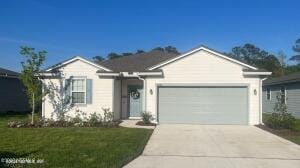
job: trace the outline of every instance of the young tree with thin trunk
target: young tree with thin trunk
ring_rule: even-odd
[[[38,73],[39,73],[41,67],[45,60],[46,51],[41,51],[37,52],[33,51],[36,49],[23,46],[25,47],[21,47],[21,49],[20,54],[24,56],[25,60],[21,62],[22,68],[21,75],[20,73],[20,78],[26,89],[26,91],[30,106],[32,107],[32,111],[31,124],[34,124],[34,113],[36,110],[36,105],[41,102],[42,98],[42,94],[41,87],[42,89],[42,84],[38,77]]]

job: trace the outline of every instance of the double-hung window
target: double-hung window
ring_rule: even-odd
[[[72,79],[71,86],[71,93],[72,103],[79,104],[85,104],[86,102],[86,79]]]
[[[267,95],[267,100],[271,100],[271,88],[267,88],[266,97]]]

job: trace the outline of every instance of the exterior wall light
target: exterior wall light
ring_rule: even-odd
[[[257,95],[257,91],[258,90],[254,89],[254,95]]]
[[[150,95],[154,94],[153,93],[153,90],[151,88],[150,90]]]

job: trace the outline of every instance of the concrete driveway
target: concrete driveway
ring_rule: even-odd
[[[253,126],[206,125],[197,125],[164,124],[157,126],[142,155],[137,158],[124,167],[134,167],[138,168],[151,167],[173,167],[212,167],[233,168],[231,167],[241,168],[245,167],[254,168],[258,167],[263,168],[267,167],[274,168],[300,168],[300,146]]]

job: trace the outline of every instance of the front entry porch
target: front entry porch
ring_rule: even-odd
[[[120,94],[116,93],[114,98],[115,108],[114,110],[116,113],[119,105],[119,113],[120,113],[118,118],[123,119],[140,119],[141,117],[141,112],[143,111],[144,99],[144,90],[143,81],[139,79],[133,78],[121,78],[119,79],[115,79],[115,88],[114,92],[121,92],[119,93]],[[120,96],[120,100],[118,101],[117,102],[119,95]]]

